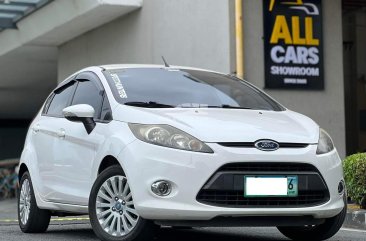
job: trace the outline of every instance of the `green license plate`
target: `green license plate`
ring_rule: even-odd
[[[260,176],[252,175],[250,176],[244,176],[244,197],[298,197],[298,176]]]

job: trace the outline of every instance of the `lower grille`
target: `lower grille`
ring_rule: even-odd
[[[250,172],[254,171],[263,172],[300,172],[298,173],[305,172],[313,172],[318,173],[318,171],[313,165],[304,163],[275,163],[260,162],[256,163],[233,163],[227,164],[221,167],[217,172],[230,171]]]
[[[316,206],[326,203],[330,197],[328,189],[320,173],[314,165],[303,163],[271,163],[254,162],[250,163],[232,163],[222,166],[206,183],[197,195],[197,201],[208,205],[224,207],[241,208],[259,207],[266,208],[274,207],[279,208],[290,208]],[[294,175],[298,176],[298,196],[294,197],[244,197],[244,175]]]
[[[299,191],[298,196],[296,197],[272,197],[264,198],[266,197],[254,198],[244,198],[244,191],[224,191],[206,190],[202,190],[199,194],[197,198],[198,201],[205,204],[224,207],[235,207],[239,208],[262,207],[268,208],[275,207],[298,207],[315,206],[323,203],[327,198],[323,191]]]

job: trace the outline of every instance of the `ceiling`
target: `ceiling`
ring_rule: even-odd
[[[6,119],[29,119],[33,118],[42,105],[47,96],[57,84],[58,62],[58,46],[74,38],[139,8],[142,6],[142,0],[60,0],[56,1],[50,0],[0,0],[0,121]]]
[[[17,28],[16,23],[21,20],[21,19],[34,12],[45,5],[52,1],[53,0],[0,0],[0,32],[4,29],[12,28],[15,29]]]

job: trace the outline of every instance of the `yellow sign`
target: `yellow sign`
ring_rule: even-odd
[[[290,2],[286,1],[285,2],[283,1],[282,0],[281,4],[294,5],[303,5],[303,1],[301,0],[295,0],[291,2],[290,0]],[[276,2],[276,0],[271,0],[270,4],[269,11],[272,11],[274,6]]]
[[[280,40],[284,40],[285,44],[302,45],[308,45],[319,46],[319,40],[313,37],[313,17],[305,17],[305,36],[300,36],[300,17],[296,16],[292,16],[291,21],[292,28],[290,29],[285,16],[283,15],[277,15],[276,18],[271,37],[270,44],[278,44]]]

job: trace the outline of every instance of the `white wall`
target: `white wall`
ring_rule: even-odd
[[[145,0],[142,9],[134,12],[82,35],[64,44],[59,47],[58,70],[58,80],[60,81],[73,72],[86,66],[115,63],[147,63],[162,64],[161,55],[165,57],[170,64],[191,66],[207,68],[225,72],[235,72],[234,12],[233,1],[227,0]],[[345,129],[343,79],[342,50],[342,21],[341,0],[323,0],[323,22],[325,85],[325,91],[268,90],[267,92],[289,108],[309,116],[330,133],[333,138],[341,156],[345,157]],[[244,0],[245,74],[246,79],[260,87],[264,87],[264,64],[262,0]]]
[[[161,55],[172,65],[182,65],[208,68],[226,72],[230,72],[230,24],[228,0],[202,0],[198,1],[166,0],[146,0],[141,9],[91,31],[64,44],[59,47],[58,80],[60,81],[74,71],[86,66],[115,63],[145,63],[162,64]]]
[[[304,114],[315,120],[320,126],[328,131],[333,139],[341,157],[345,157],[345,119],[343,69],[343,59],[342,55],[343,51],[342,38],[342,17],[341,0],[323,0],[323,27],[325,86],[325,91],[312,91],[306,90],[302,91],[296,90],[266,90],[266,92],[290,109]],[[244,0],[244,17],[245,55],[245,78],[259,87],[264,88],[264,53],[263,32],[263,17],[262,13],[263,9],[262,0]]]

